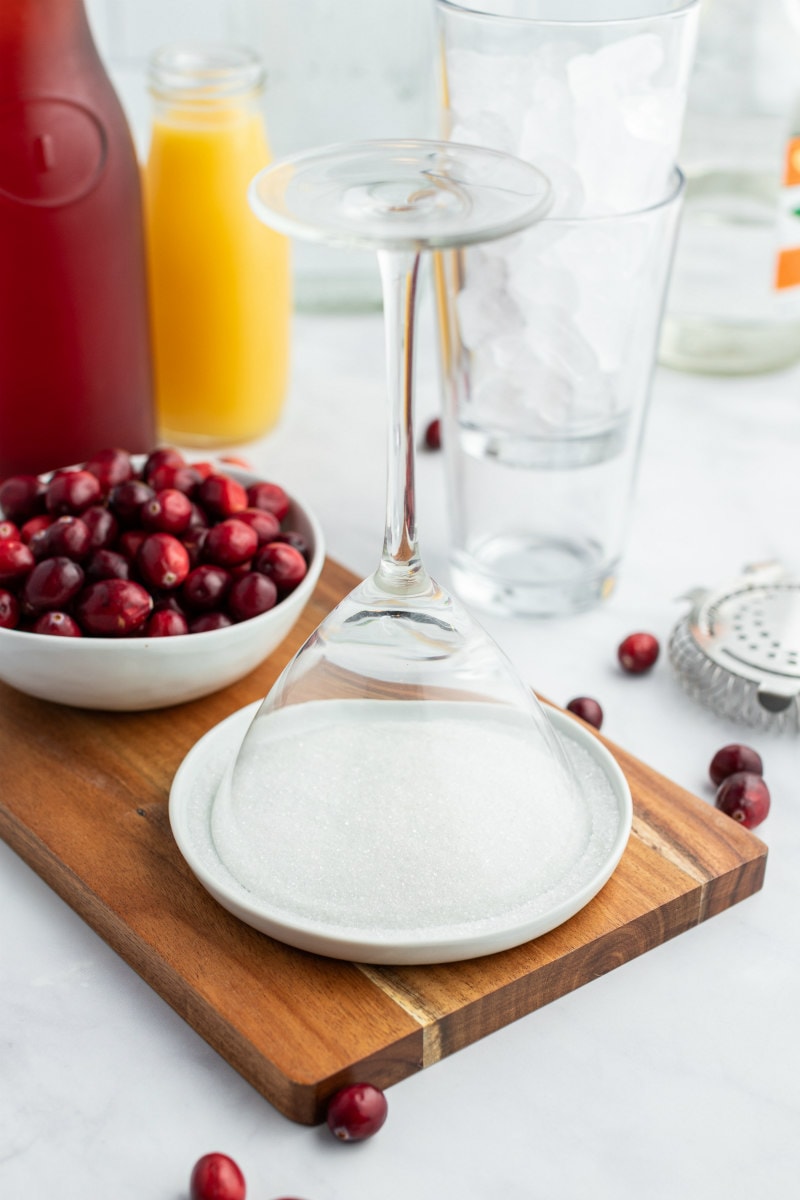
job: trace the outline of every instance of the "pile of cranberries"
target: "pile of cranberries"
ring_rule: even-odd
[[[247,487],[209,463],[188,463],[178,449],[160,448],[151,453],[139,471],[126,450],[105,449],[78,468],[59,470],[46,480],[26,474],[7,478],[0,485],[0,628],[73,637],[162,637],[220,629],[265,613],[295,589],[307,573],[310,549],[303,535],[284,527],[291,506],[285,491],[276,483],[256,482]]]

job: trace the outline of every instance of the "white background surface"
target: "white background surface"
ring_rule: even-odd
[[[340,1146],[324,1129],[296,1126],[274,1111],[6,847],[0,845],[0,1193],[14,1200],[182,1200],[193,1163],[202,1153],[219,1149],[235,1157],[247,1175],[249,1200],[291,1196],[312,1200],[641,1200],[753,1200],[783,1200],[797,1193],[800,1125],[800,938],[800,741],[757,735],[706,713],[679,690],[664,656],[648,677],[625,677],[616,665],[615,646],[628,631],[650,629],[664,642],[685,606],[675,599],[693,585],[726,582],[745,563],[778,557],[800,572],[800,370],[767,377],[717,381],[662,372],[656,378],[632,534],[619,588],[601,610],[564,620],[486,623],[530,683],[559,704],[586,693],[604,704],[605,734],[710,803],[707,764],[719,745],[745,739],[762,751],[774,809],[758,832],[771,847],[765,887],[754,898],[388,1090],[389,1120],[378,1136],[363,1145]],[[363,575],[376,565],[383,528],[384,432],[383,344],[379,317],[306,319],[296,320],[294,381],[281,428],[248,453],[257,468],[308,499],[324,523],[331,555]],[[420,454],[418,500],[423,554],[432,573],[448,582],[441,456]],[[431,320],[426,305],[421,324],[420,428],[438,408]]]

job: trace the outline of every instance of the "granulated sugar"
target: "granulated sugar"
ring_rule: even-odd
[[[465,923],[493,923],[540,899],[545,906],[574,875],[582,879],[591,868],[587,852],[601,864],[618,828],[618,806],[603,772],[586,751],[570,747],[582,777],[574,786],[567,760],[554,756],[534,725],[497,705],[356,701],[306,703],[256,718],[217,792],[212,811],[212,835],[219,858],[239,883],[270,906],[322,924],[367,930],[432,930]],[[587,788],[605,788],[605,800],[586,803]]]

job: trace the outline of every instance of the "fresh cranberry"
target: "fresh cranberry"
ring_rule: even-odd
[[[77,515],[101,499],[102,491],[100,483],[96,476],[85,470],[58,472],[47,485],[45,493],[45,504],[48,512],[55,515]]]
[[[34,555],[29,546],[20,541],[2,541],[0,545],[0,586],[11,585],[23,579],[35,565]]]
[[[106,549],[102,549],[95,552],[87,562],[85,569],[86,578],[88,582],[96,582],[101,580],[114,578],[121,579],[129,579],[131,575],[131,563],[129,559],[119,552]]]
[[[221,1153],[211,1153],[205,1155],[198,1160],[191,1173],[189,1194],[191,1200],[245,1200],[246,1186],[243,1174],[233,1159]]]
[[[160,637],[186,635],[189,631],[186,617],[180,613],[164,608],[153,612],[144,628],[144,637]]]
[[[189,531],[182,536],[181,540],[189,555],[191,568],[193,568],[201,563],[203,556],[203,549],[206,538],[207,530],[202,529],[198,529],[193,531]]]
[[[187,608],[195,612],[209,612],[220,607],[231,585],[231,575],[223,568],[208,564],[203,564],[191,570],[183,584],[180,595]]]
[[[333,1134],[342,1141],[359,1141],[373,1136],[382,1126],[387,1118],[388,1106],[384,1094],[380,1089],[369,1083],[355,1083],[341,1089],[330,1100],[327,1111],[327,1124]]]
[[[43,501],[44,487],[39,479],[32,475],[19,475],[9,477],[0,484],[0,506],[5,517],[14,521],[24,521],[42,511],[44,507]]]
[[[31,540],[36,534],[49,527],[55,521],[52,516],[45,514],[41,514],[30,518],[23,524],[20,533],[21,540],[26,544],[30,544]]]
[[[29,546],[35,558],[39,561],[52,556],[62,556],[70,558],[77,562],[83,560],[91,550],[91,535],[88,527],[81,517],[71,516],[61,516],[31,538]]]
[[[201,613],[201,614],[192,618],[189,623],[189,633],[196,633],[212,631],[229,627],[233,624],[232,619],[224,613],[219,611]]]
[[[22,541],[21,530],[11,521],[5,520],[0,522],[0,541]]]
[[[311,560],[311,550],[307,537],[296,531],[290,530],[278,534],[273,540],[277,542],[283,542],[297,549],[303,556],[307,563]]]
[[[145,588],[135,582],[118,579],[110,579],[90,584],[80,593],[74,603],[75,616],[84,632],[99,636],[130,636],[140,630],[153,610],[153,600]]]
[[[176,535],[182,533],[188,528],[192,515],[192,503],[184,492],[174,488],[166,488],[156,493],[153,499],[145,503],[140,510],[140,518],[143,526],[148,530],[171,533]]]
[[[742,771],[728,776],[721,784],[716,794],[715,801],[716,807],[749,829],[756,828],[767,816],[770,809],[770,794],[766,784],[760,775]]]
[[[270,578],[258,572],[250,571],[234,582],[228,595],[227,604],[231,616],[238,622],[250,619],[274,607],[278,597],[276,585]]]
[[[197,490],[197,500],[212,517],[222,519],[232,516],[237,512],[248,507],[248,497],[244,487],[235,480],[223,474],[212,473],[201,482]]]
[[[119,531],[118,523],[112,512],[104,506],[96,505],[87,509],[82,513],[80,518],[87,527],[90,534],[90,549],[96,550],[109,548],[115,541]]]
[[[142,543],[137,554],[136,562],[144,580],[154,587],[169,589],[178,587],[183,583],[190,571],[190,559],[187,550],[177,538],[167,533],[154,533],[148,535]]]
[[[179,465],[164,464],[153,469],[147,479],[149,486],[156,492],[169,489],[178,490],[187,495],[192,495],[201,482],[202,476],[194,467],[187,464]]]
[[[142,471],[142,477],[149,485],[151,475],[158,469],[164,466],[179,467],[186,465],[186,459],[180,451],[172,447],[160,447],[151,452],[146,459]]]
[[[210,523],[204,511],[195,502],[191,502],[190,518],[187,526],[187,530],[192,531],[209,528]]]
[[[27,614],[36,614],[49,610],[60,610],[65,608],[82,587],[84,582],[84,572],[78,564],[69,558],[59,556],[46,559],[36,565],[27,577],[21,595],[22,607]]]
[[[280,540],[280,522],[274,513],[255,508],[246,508],[236,513],[236,520],[242,521],[251,526],[256,532],[259,544],[263,544],[275,540]]]
[[[130,454],[122,449],[111,448],[102,450],[90,458],[84,465],[84,469],[96,476],[100,484],[103,494],[107,494],[113,486],[127,481],[133,478],[135,473]]]
[[[131,563],[135,563],[140,547],[148,535],[146,532],[140,529],[131,529],[126,531],[121,534],[118,542],[118,549]]]
[[[307,564],[302,554],[293,547],[285,543],[273,542],[262,547],[254,561],[254,569],[270,577],[275,583],[280,595],[284,595],[294,589],[307,574]]]
[[[435,418],[429,422],[425,430],[424,437],[424,444],[427,449],[434,451],[438,451],[441,447],[441,423],[440,418]]]
[[[619,645],[617,653],[620,664],[627,673],[638,674],[645,672],[652,668],[658,658],[660,649],[658,640],[652,634],[644,632],[637,632],[629,635]]]
[[[19,617],[20,613],[18,601],[12,593],[5,589],[0,589],[0,628],[11,629],[15,628],[19,622]]]
[[[261,481],[250,485],[247,489],[247,503],[249,507],[259,508],[272,513],[278,518],[279,522],[284,520],[289,511],[290,503],[289,499],[283,488],[274,483]]]
[[[745,772],[757,775],[763,775],[763,763],[759,754],[751,748],[742,744],[733,743],[725,746],[716,752],[711,761],[709,768],[709,773],[712,783],[718,787],[726,778],[735,773]]]
[[[69,614],[59,611],[48,611],[39,616],[32,628],[33,633],[67,637],[82,637],[82,631],[76,622]]]
[[[251,559],[258,547],[258,534],[252,526],[235,518],[228,518],[215,525],[207,531],[203,546],[203,557],[212,564],[227,567],[234,567]]]
[[[575,697],[566,706],[567,710],[573,713],[589,724],[599,730],[603,721],[603,710],[597,701],[588,697]]]
[[[139,514],[142,506],[154,498],[156,493],[153,489],[141,480],[133,479],[114,486],[109,494],[108,504],[111,510],[122,524],[129,526],[137,525],[139,521]]]

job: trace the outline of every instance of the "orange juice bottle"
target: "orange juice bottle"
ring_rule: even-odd
[[[257,54],[234,47],[165,47],[150,59],[150,88],[155,107],[150,148],[144,173],[151,316],[153,330],[158,424],[162,438],[191,446],[244,442],[266,433],[278,421],[287,383],[291,308],[288,240],[265,227],[248,208],[247,189],[252,177],[271,160],[259,104],[264,72]]]

